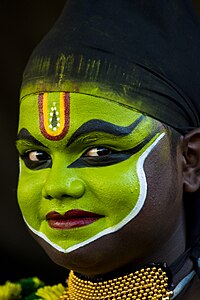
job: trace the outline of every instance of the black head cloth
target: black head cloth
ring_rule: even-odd
[[[21,93],[21,99],[28,94],[49,91],[64,91],[84,93],[102,97],[110,100],[119,102],[161,121],[175,128],[199,127],[200,123],[199,117],[200,111],[200,25],[198,17],[194,13],[190,0],[108,0],[68,0],[60,17],[52,29],[35,49],[25,70]]]

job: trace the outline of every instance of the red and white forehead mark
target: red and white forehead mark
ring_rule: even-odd
[[[39,120],[40,130],[44,137],[50,140],[55,140],[55,141],[63,139],[68,131],[69,127],[70,119],[70,97],[69,93],[63,92],[58,93],[45,93],[39,94],[38,98]]]

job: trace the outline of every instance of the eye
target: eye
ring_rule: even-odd
[[[31,151],[27,153],[27,158],[31,161],[36,161],[34,162],[43,161],[49,159],[49,155],[46,153],[42,151]]]
[[[39,150],[35,150],[33,151],[29,151],[21,155],[21,157],[27,167],[32,170],[38,170],[46,168],[50,168],[52,164],[51,156],[47,153],[44,151]]]
[[[98,146],[89,149],[76,161],[69,167],[86,167],[103,166],[107,166],[119,162],[124,159],[124,154],[125,156],[127,155],[123,153],[103,146]]]
[[[101,157],[109,155],[114,152],[111,149],[104,147],[99,146],[99,147],[92,148],[90,149],[86,152],[85,152],[83,156],[86,157]]]
[[[150,135],[134,147],[130,149],[124,150],[115,150],[111,148],[108,148],[104,146],[99,146],[88,149],[84,154],[71,164],[67,167],[70,168],[74,168],[95,167],[101,167],[113,165],[122,162],[126,160],[133,155],[141,150],[157,133],[157,130]]]

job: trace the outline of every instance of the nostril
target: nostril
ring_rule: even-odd
[[[48,195],[47,195],[44,197],[48,200],[52,200],[54,198],[52,196]]]
[[[60,198],[63,199],[67,198],[68,197],[70,196],[67,194],[62,194]]]
[[[42,193],[42,197],[48,200],[52,200],[54,198],[52,194],[52,197],[50,192],[49,194],[48,190],[47,192],[46,189],[43,189]]]

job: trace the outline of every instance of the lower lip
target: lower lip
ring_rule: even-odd
[[[64,219],[60,219],[54,220],[56,219],[49,219],[48,222],[49,226],[54,229],[69,229],[82,227],[90,224],[98,220],[100,218],[89,217],[87,218],[80,218]]]

